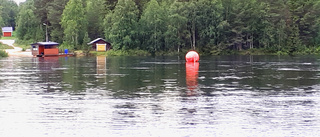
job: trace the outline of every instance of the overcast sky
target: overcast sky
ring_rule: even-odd
[[[13,0],[18,4],[21,2],[27,1],[25,0]]]

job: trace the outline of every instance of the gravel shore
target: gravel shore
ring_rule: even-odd
[[[13,45],[15,41],[16,40],[0,40],[1,43],[14,47],[14,49],[7,49],[5,50],[8,54],[10,56],[27,57],[33,57],[30,50],[24,51],[22,51],[22,48],[18,47],[16,47]]]

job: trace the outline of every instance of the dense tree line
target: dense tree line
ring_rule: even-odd
[[[82,49],[86,43],[98,37],[102,37],[111,42],[115,50],[139,49],[146,50],[150,52],[167,51],[179,51],[183,49],[195,49],[212,54],[229,49],[233,50],[258,49],[266,49],[271,52],[284,52],[288,53],[313,48],[317,48],[320,44],[320,37],[319,33],[320,25],[320,0],[44,0],[28,0],[19,6],[19,13],[17,16],[17,37],[21,40],[31,42],[40,41],[45,39],[45,28],[47,27],[50,41],[56,41],[75,49]]]

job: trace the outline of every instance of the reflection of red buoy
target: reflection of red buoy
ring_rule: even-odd
[[[198,62],[199,60],[199,54],[195,51],[189,51],[186,55],[185,57],[187,62]]]
[[[199,66],[199,62],[186,62],[186,82],[188,89],[192,91],[197,88],[198,84],[198,74]]]

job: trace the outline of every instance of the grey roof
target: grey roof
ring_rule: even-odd
[[[59,45],[59,43],[53,42],[36,42],[38,43],[34,43],[30,45],[41,45],[50,46],[55,45]]]
[[[2,32],[13,32],[13,28],[11,27],[2,27]]]
[[[102,38],[98,38],[86,44],[90,45],[97,42],[97,41],[102,40],[105,42],[111,44]]]

